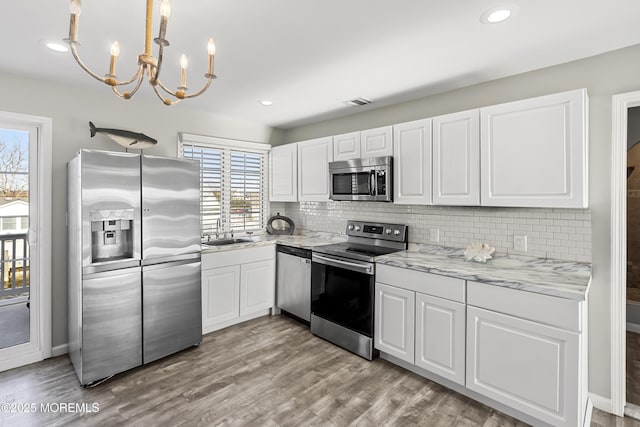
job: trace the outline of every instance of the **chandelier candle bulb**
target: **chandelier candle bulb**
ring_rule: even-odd
[[[181,87],[184,91],[186,88],[186,73],[188,65],[188,60],[185,54],[182,54],[180,59],[181,73]]]
[[[71,0],[70,7],[70,23],[69,42],[77,42],[78,29],[78,25],[79,17],[81,13],[81,4],[80,0]]]
[[[213,65],[216,48],[213,38],[210,38],[207,45],[207,49],[209,57],[208,67],[208,71],[206,76],[204,77],[209,77],[213,76]]]
[[[166,36],[166,32],[167,22],[169,17],[171,13],[171,6],[169,0],[163,0],[161,3],[160,10],[161,18],[159,38],[160,40],[164,41]]]
[[[111,47],[110,54],[111,54],[110,59],[110,68],[109,75],[115,77],[116,63],[118,57],[120,52],[120,48],[119,44],[116,40],[112,45]]]

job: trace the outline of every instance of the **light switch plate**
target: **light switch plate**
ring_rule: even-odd
[[[431,228],[433,229],[430,229],[430,234],[429,238],[430,242],[438,243],[439,241],[439,229],[435,228]]]
[[[514,237],[514,249],[518,251],[527,252],[527,236],[525,235],[521,235],[515,234]]]

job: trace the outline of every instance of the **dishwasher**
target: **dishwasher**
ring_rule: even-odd
[[[276,304],[279,309],[286,314],[309,325],[310,319],[311,285],[311,250],[281,245],[278,245],[276,250],[277,254]]]

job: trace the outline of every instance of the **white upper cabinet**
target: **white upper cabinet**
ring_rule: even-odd
[[[475,109],[441,116],[433,118],[433,201],[434,205],[453,205],[476,206],[480,204],[480,135],[479,110]]]
[[[273,147],[270,153],[270,201],[275,202],[296,202],[298,197],[297,184],[297,144],[287,144],[285,145]]]
[[[330,183],[328,167],[328,163],[333,161],[333,137],[324,137],[297,143],[298,151],[298,201],[328,201],[330,194],[329,187]]]
[[[432,156],[431,118],[393,125],[394,139],[393,149],[394,163],[394,204],[405,204],[426,205],[431,204],[432,176],[431,172]]]
[[[586,89],[572,91],[481,108],[481,198],[483,206],[506,206],[584,208],[588,206],[588,102]]]
[[[377,128],[361,131],[361,157],[364,158],[386,156],[393,156],[393,132],[391,126],[386,126],[384,127]]]
[[[333,147],[334,161],[340,161],[353,159],[357,159],[361,157],[361,132],[357,131],[339,135],[333,136]]]

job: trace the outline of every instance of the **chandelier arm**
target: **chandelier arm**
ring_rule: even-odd
[[[116,85],[117,86],[127,85],[133,82],[137,79],[138,79],[137,87],[138,86],[139,87],[141,81],[142,81],[141,77],[143,74],[142,70],[144,66],[139,66],[137,70],[129,80],[123,81],[118,81]]]
[[[153,74],[151,72],[151,68],[147,71],[149,71],[149,81],[152,86],[154,86],[159,83],[159,79],[161,68],[161,67],[163,60],[163,53],[164,47],[162,43],[160,43],[159,46],[157,65],[155,67]]]
[[[186,95],[185,94],[184,99],[187,99],[196,97],[204,93],[211,85],[215,76],[209,76],[211,77],[207,77],[207,81],[204,86],[201,90],[192,94]]]
[[[167,98],[164,98],[158,89],[158,88],[157,84],[156,86],[152,86],[153,89],[156,94],[162,101],[165,105],[170,106],[176,104],[180,101],[179,99],[173,100],[173,101]],[[158,84],[162,86],[162,85],[159,81]]]
[[[144,78],[144,74],[143,70],[144,66],[140,65],[138,70],[136,74],[138,78],[135,85],[131,91],[123,93],[123,97],[126,99],[130,99],[138,90],[139,89]],[[116,90],[116,87],[114,87],[114,90]]]
[[[177,97],[177,93],[172,91],[164,85],[159,79],[157,82],[160,87],[168,94],[174,97]]]
[[[72,54],[74,58],[81,68],[91,76],[102,83],[106,83],[106,78],[104,78],[95,73],[86,66],[80,58],[77,49],[77,41],[69,41],[70,45]]]

